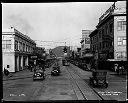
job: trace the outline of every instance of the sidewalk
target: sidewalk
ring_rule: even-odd
[[[28,77],[32,77],[33,73],[34,72],[29,71],[31,70],[25,69],[24,70],[13,73],[11,73],[7,76],[3,75],[3,81],[12,80],[18,79],[22,79]]]

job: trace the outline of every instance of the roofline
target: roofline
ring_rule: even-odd
[[[25,35],[16,29],[14,28],[9,29],[12,31],[4,31],[3,30],[2,35],[15,35],[27,40],[28,42],[28,39],[31,43],[36,44],[34,40],[32,40],[29,36]]]
[[[96,29],[88,36],[91,37],[95,35],[96,32],[97,34],[98,30],[99,29]]]

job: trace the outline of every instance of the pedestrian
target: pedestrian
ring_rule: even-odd
[[[115,64],[114,69],[116,73],[118,69],[118,64]]]
[[[4,73],[7,77],[9,75],[9,71],[8,70],[4,68]]]
[[[119,70],[119,75],[123,74],[122,73],[122,67],[120,65]]]

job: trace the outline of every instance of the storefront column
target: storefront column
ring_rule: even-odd
[[[19,56],[17,56],[17,71],[19,71],[19,66],[20,68],[19,63]]]
[[[21,67],[23,71],[23,56],[21,56]]]
[[[26,65],[28,65],[28,55],[26,58]]]

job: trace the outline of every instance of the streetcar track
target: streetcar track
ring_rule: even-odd
[[[102,98],[103,97],[99,95],[96,90],[95,90],[89,85],[88,85],[97,95],[102,99],[100,100],[105,100]],[[71,70],[77,75],[83,80],[83,78],[77,73],[75,72],[77,71]],[[84,80],[84,82],[85,82],[85,81]]]
[[[87,99],[83,92],[76,81],[73,77],[71,73],[70,73],[68,69],[66,69],[69,73],[71,78],[73,79],[78,88],[84,99],[84,100],[88,100]],[[75,93],[76,93],[76,92],[75,91]],[[78,97],[77,96],[77,98],[78,98]]]
[[[71,82],[71,86],[72,86],[73,90],[77,98],[77,99],[78,100],[77,94]],[[73,81],[70,79],[70,81]],[[69,75],[68,75],[69,76]],[[70,77],[69,78],[70,78]]]

